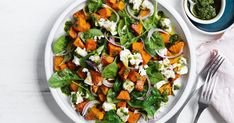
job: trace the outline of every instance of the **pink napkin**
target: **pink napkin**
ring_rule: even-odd
[[[206,62],[205,62],[209,57],[212,50],[216,49],[219,53],[225,57],[225,61],[224,62],[221,66],[216,75],[218,80],[214,95],[212,99],[212,105],[223,118],[227,123],[234,123],[234,27],[225,32],[221,38],[217,40],[213,41],[209,41],[200,45],[197,49],[197,72],[199,72]]]

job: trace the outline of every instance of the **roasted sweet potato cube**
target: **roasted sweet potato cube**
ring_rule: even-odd
[[[70,37],[74,39],[77,37],[77,33],[76,32],[73,28],[72,26],[71,28],[69,28],[68,32],[67,32]]]
[[[144,85],[146,78],[145,76],[141,76],[140,78],[141,79],[137,81],[135,87],[135,89],[139,91],[143,91],[144,87]]]
[[[127,79],[130,72],[130,70],[123,65],[120,67],[120,69],[118,73],[122,80],[126,80]]]
[[[90,73],[92,78],[92,83],[93,81],[94,85],[98,85],[98,84],[102,83],[103,79],[102,75],[100,75],[102,74],[98,72],[93,70],[89,70]]]
[[[95,50],[97,46],[96,42],[92,39],[88,39],[86,42],[85,46],[87,51],[91,51]]]
[[[78,37],[77,37],[75,41],[73,43],[74,46],[82,48],[82,49],[86,47],[85,46],[82,40]]]
[[[75,70],[76,69],[76,65],[71,61],[69,61],[66,63],[68,68],[71,70]]]
[[[64,59],[62,56],[55,56],[54,59],[54,69],[55,71],[59,71],[60,70],[60,66]]]
[[[101,58],[101,62],[103,65],[107,65],[112,63],[114,61],[114,57],[108,55],[104,53],[103,53]]]
[[[166,93],[169,95],[173,95],[172,86],[173,85],[169,82],[165,84],[159,88],[159,91],[161,94]]]
[[[101,120],[105,117],[104,116],[105,112],[98,109],[94,106],[94,108],[93,106],[90,110],[91,113],[92,111],[96,119]]]
[[[183,42],[178,42],[176,43],[169,48],[169,50],[173,53],[178,53],[182,50],[183,50],[185,43]]]
[[[109,89],[109,88],[104,85],[102,85],[101,88],[102,93],[105,95],[106,95]]]
[[[75,105],[76,111],[81,112],[83,111],[83,109],[85,106],[89,101],[84,101],[80,103]]]
[[[111,56],[116,56],[117,55],[121,52],[122,48],[114,45],[110,43],[108,43],[108,48],[110,57]]]
[[[121,90],[117,97],[117,99],[122,100],[128,100],[129,101],[130,100],[130,96],[128,92],[129,91],[123,90]]]
[[[132,24],[131,27],[133,30],[138,36],[142,34],[141,33],[143,32],[143,25],[140,23],[134,23],[136,24]]]
[[[126,107],[127,103],[125,101],[121,101],[117,103],[117,108],[124,107]]]
[[[99,86],[93,85],[92,86],[92,91],[93,93],[97,93]]]
[[[64,69],[68,68],[66,64],[61,64],[60,66],[60,70],[64,70]]]
[[[75,23],[74,28],[75,30],[81,32],[85,32],[90,29],[91,25],[87,22],[86,22],[85,18],[78,18],[78,19]]]
[[[107,19],[111,16],[112,12],[109,8],[103,7],[105,8],[103,8],[99,10],[98,9],[98,13],[101,17],[102,18]]]
[[[74,83],[72,83],[70,84],[70,88],[73,92],[77,92],[78,88],[78,86]]]
[[[87,16],[85,15],[83,10],[81,10],[73,14],[73,18],[75,19],[82,18],[87,19]]]
[[[141,17],[147,16],[150,12],[150,10],[148,9],[143,9],[145,10],[141,10],[138,16]]]
[[[101,93],[99,95],[98,93],[99,100],[102,102],[104,102],[106,99],[105,95]]]
[[[129,114],[128,123],[137,123],[137,122],[139,119],[141,115],[140,113],[135,113],[130,111],[128,112]]]
[[[150,60],[151,59],[151,55],[149,54],[144,50],[143,50],[141,51],[140,52],[141,56],[143,60],[143,65],[147,64]]]
[[[137,72],[133,70],[131,70],[128,76],[128,79],[132,81],[133,82],[137,82],[135,81],[140,80],[140,74]]]
[[[133,52],[137,52],[138,50],[138,52],[143,50],[144,46],[143,42],[136,42],[132,43],[132,50]]]
[[[86,77],[86,75],[83,71],[82,73],[82,69],[80,69],[76,72],[77,74],[80,78],[85,79]]]

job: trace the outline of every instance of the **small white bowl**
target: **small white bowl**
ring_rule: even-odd
[[[221,0],[221,6],[219,11],[215,17],[209,20],[203,20],[198,18],[193,15],[189,9],[188,2],[189,4],[189,0],[184,0],[183,8],[186,14],[189,18],[195,22],[203,24],[210,24],[215,22],[219,20],[223,14],[225,9],[226,4],[226,0]]]

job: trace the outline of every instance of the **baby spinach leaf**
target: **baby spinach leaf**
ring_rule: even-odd
[[[95,123],[122,123],[122,121],[121,120],[115,112],[115,110],[111,110],[107,112],[106,112],[104,117],[102,121],[98,121]]]
[[[69,41],[67,41],[65,36],[63,35],[64,36],[60,36],[52,45],[52,50],[54,54],[58,54],[64,52],[66,48],[67,42]]]
[[[63,69],[65,70],[55,72],[50,78],[48,81],[50,87],[55,88],[62,87],[71,83],[71,81],[79,80],[83,80],[80,78],[70,70],[68,69]]]
[[[65,22],[64,31],[67,33],[69,30],[73,25],[72,21],[70,20]]]
[[[60,88],[61,90],[65,95],[70,96],[71,94],[71,90],[69,85],[66,85]]]
[[[146,30],[148,30],[152,28],[156,28],[157,26],[157,22],[158,24],[156,16],[157,12],[156,14],[157,10],[157,5],[155,5],[154,8],[154,12],[152,16],[151,16],[147,19],[143,21],[142,22],[143,25]]]
[[[107,102],[112,103],[116,102],[116,98],[114,97],[116,97],[116,93],[111,89],[109,89],[106,97],[107,98]]]
[[[154,84],[160,81],[164,80],[164,77],[158,69],[158,63],[157,63],[153,62],[155,63],[150,64],[148,68],[147,67],[146,72],[150,80],[151,84]]]
[[[114,91],[116,92],[120,91],[122,83],[121,85],[121,82],[117,79],[116,79],[114,84],[113,87]]]
[[[89,0],[87,1],[88,9],[89,13],[94,13],[100,8],[101,8],[103,3],[102,0]]]
[[[80,33],[80,38],[84,41],[86,41],[88,39],[92,39],[96,36],[103,36],[104,35],[101,31],[101,30],[95,28],[91,28],[93,29],[90,29],[86,32],[84,32]]]
[[[118,67],[116,61],[114,61],[114,62],[108,65],[103,69],[102,73],[103,77],[108,78],[112,78],[116,77],[117,71],[118,71]]]
[[[154,32],[151,37],[147,38],[146,37],[145,43],[145,47],[148,53],[149,53],[154,56],[156,55],[156,51],[155,50],[161,49],[165,47],[164,43],[162,38],[158,32]]]

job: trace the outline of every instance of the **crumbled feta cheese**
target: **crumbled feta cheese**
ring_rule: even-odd
[[[164,85],[164,84],[169,83],[163,80],[158,82],[153,86],[158,89]]]
[[[77,47],[75,51],[76,51],[77,54],[83,57],[85,57],[87,54],[87,50],[86,52],[85,48],[83,49],[79,47]]]
[[[167,50],[168,52],[167,48],[163,48],[161,49],[160,49],[156,51],[159,56],[166,56],[167,54]]]
[[[143,61],[140,53],[136,53],[134,54],[130,57],[130,61],[131,65],[135,65],[135,68],[138,69],[141,62],[142,64]]]
[[[173,71],[174,66],[170,64],[170,60],[166,58],[166,59],[161,60],[163,61],[159,61],[159,69],[164,76],[168,79],[169,78],[175,78],[175,74],[174,69]]]
[[[139,10],[142,3],[142,0],[129,0],[129,2],[133,4],[133,9],[135,10]]]
[[[146,72],[146,71],[143,66],[140,66],[139,68],[139,72],[141,76],[147,75]]]
[[[130,51],[131,50],[129,50],[125,48],[123,48],[125,49],[120,52],[120,61],[122,61],[125,66],[128,67],[128,65],[129,59],[132,55]]]
[[[161,60],[163,61],[159,61],[159,70],[164,70],[168,68],[169,66],[170,68],[170,60],[166,58],[166,59]]]
[[[165,77],[169,79],[170,78],[175,78],[175,71],[174,73],[173,69],[168,69],[164,70],[161,72]]]
[[[128,108],[124,107],[120,107],[122,108],[117,109],[117,114],[121,119],[123,122],[127,122],[127,121],[129,117],[128,111],[129,113]]]
[[[147,64],[143,66],[146,70],[149,66]]]
[[[100,35],[102,36],[94,36],[94,41],[97,41],[97,39],[101,40],[99,39],[104,38],[104,35]]]
[[[78,91],[76,94],[77,98],[76,104],[78,104],[82,102],[83,102],[83,98],[82,95],[84,94]]]
[[[188,73],[188,67],[183,65],[180,67],[178,67],[177,73],[183,75]]]
[[[145,8],[150,10],[154,10],[154,8],[152,4],[149,0],[144,0],[141,6],[143,7],[141,8]]]
[[[99,63],[101,60],[100,56],[96,54],[97,55],[93,55],[89,57],[90,60],[96,63]]]
[[[183,57],[180,57],[179,62],[181,64],[186,65],[187,64],[187,60]]]
[[[80,64],[80,59],[77,57],[75,55],[72,61],[76,66],[79,66]]]
[[[162,26],[167,28],[165,30],[165,31],[170,32],[172,31],[172,27],[170,19],[166,18],[163,18],[161,22],[160,20]]]
[[[129,92],[130,93],[134,88],[134,83],[132,81],[128,80],[126,80],[123,84],[123,88]]]
[[[90,73],[87,68],[83,68],[82,71],[83,72],[87,73],[86,74],[86,77],[84,81],[84,83],[88,84],[89,85],[93,85],[92,80],[91,74]]]
[[[99,71],[102,71],[103,69],[103,64],[99,64],[97,67]]]
[[[117,33],[116,28],[117,24],[113,21],[106,20],[102,18],[101,18],[98,23],[101,27],[103,27],[107,30],[111,32],[112,35],[116,35]]]
[[[116,105],[113,103],[104,102],[102,106],[102,107],[104,110],[105,111],[116,110]]]

